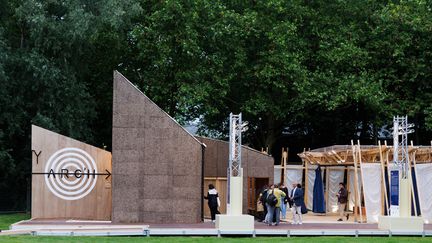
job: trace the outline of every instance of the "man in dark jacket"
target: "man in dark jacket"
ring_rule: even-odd
[[[267,216],[267,205],[266,201],[268,194],[268,187],[269,186],[265,185],[262,191],[260,199],[262,204],[264,208],[264,218],[263,222],[266,223],[268,222],[266,222]]]
[[[340,189],[337,194],[338,200],[339,213],[340,217],[338,220],[339,221],[343,221],[342,217],[346,216],[346,220],[350,219],[349,218],[349,214],[347,212],[345,215],[345,210],[348,198],[348,193],[343,183],[341,182],[339,185]]]
[[[293,183],[293,191],[292,189],[290,198],[292,202],[292,206],[293,220],[292,224],[302,224],[302,217],[301,208],[304,203],[303,199],[304,195],[303,191],[300,184]]]

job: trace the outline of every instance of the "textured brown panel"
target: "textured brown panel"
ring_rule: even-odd
[[[273,172],[274,162],[273,158],[258,151],[245,146],[242,146],[242,164],[244,176],[243,181],[243,212],[247,213],[247,177],[265,178],[269,178],[269,182],[273,182],[274,170]],[[219,140],[201,137],[197,137],[202,143],[206,144],[204,168],[204,177],[206,178],[205,191],[207,191],[208,184],[215,181],[210,179],[216,177],[223,178],[227,178],[227,172],[229,153],[229,149],[228,142]],[[227,192],[226,186],[217,189],[219,194]],[[206,217],[208,213],[206,209],[205,213]]]
[[[191,135],[118,72],[114,72],[113,124],[113,222],[118,223],[122,222],[129,223],[135,222],[156,223],[196,223],[201,221],[201,172],[202,154],[201,143]]]

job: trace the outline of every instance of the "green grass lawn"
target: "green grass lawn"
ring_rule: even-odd
[[[16,214],[0,214],[0,230],[5,230],[9,229],[9,226],[14,223],[22,220],[29,219],[31,215],[22,213],[18,213]]]
[[[178,242],[182,243],[191,242],[197,243],[204,242],[231,242],[235,243],[250,242],[264,242],[273,243],[286,241],[295,243],[298,242],[314,242],[323,243],[332,242],[343,243],[356,242],[379,243],[408,242],[412,243],[421,242],[432,242],[432,237],[423,238],[419,237],[361,237],[357,238],[351,237],[294,237],[290,238],[282,237],[259,237],[255,238],[247,237],[232,238],[202,237],[113,237],[77,237],[29,236],[0,236],[0,242],[9,242],[14,243],[39,242],[43,243],[48,242],[77,242],[90,243],[94,242],[109,243],[114,242],[129,243],[148,242],[152,243],[165,242],[175,243]],[[9,225],[24,219],[31,217],[27,214],[4,214],[0,216],[0,229],[9,229]]]

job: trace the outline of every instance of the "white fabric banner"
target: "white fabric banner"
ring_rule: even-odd
[[[308,165],[308,173],[306,176],[306,178],[308,182],[307,195],[306,194],[307,199],[307,203],[306,204],[307,209],[312,210],[313,208],[313,192],[314,184],[316,176],[316,172],[315,171],[317,167],[317,165]]]
[[[348,210],[349,210],[353,211],[355,204],[355,183],[354,185],[355,177],[355,172],[354,167],[349,167],[353,169],[349,169],[348,172],[348,179],[349,183],[348,194],[348,201],[349,199],[348,206]],[[359,170],[358,172],[358,188],[360,191],[361,192],[362,183],[361,182],[361,174]]]
[[[419,197],[420,207],[421,211],[421,215],[426,223],[432,222],[432,164],[417,164],[415,169],[417,186]]]
[[[382,199],[381,201],[382,194],[381,190],[382,186],[381,187],[382,180],[381,169],[381,165],[378,163],[362,163],[361,168],[362,176],[363,174],[362,182],[364,190],[364,195],[366,212],[367,222],[370,223],[377,223],[379,215],[381,215],[381,209]]]
[[[286,171],[286,180],[285,182],[289,192],[290,193],[293,188],[292,185],[294,183],[298,183],[302,184],[303,172],[303,166],[301,165],[297,166],[287,166]]]
[[[338,193],[339,189],[339,183],[344,182],[344,167],[329,167],[328,170],[329,182],[328,186],[327,201],[326,205],[327,209],[327,212],[331,212],[334,213],[338,211],[338,199],[336,195]]]
[[[278,166],[274,166],[274,179],[273,183],[276,184],[282,183],[281,182],[282,169],[280,165]]]

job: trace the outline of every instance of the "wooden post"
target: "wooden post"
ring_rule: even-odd
[[[360,173],[363,183],[364,178],[361,170],[362,158],[361,153],[360,142],[358,139],[357,143],[358,151],[358,162],[360,169]],[[362,192],[361,194],[362,189],[362,187],[364,191],[363,185],[359,190],[359,200],[360,208],[359,206],[360,212],[360,220],[363,224],[363,218],[361,205],[362,197],[361,199]]]
[[[346,186],[346,189],[348,193],[347,204],[346,209],[347,207],[347,211],[349,211],[349,196],[351,193],[349,190],[350,186],[349,188],[350,184],[350,171],[348,167],[346,165],[345,168],[347,172],[347,182],[345,186]]]
[[[431,141],[431,145],[429,155],[429,161],[432,161],[432,139]],[[416,178],[417,178],[417,177],[416,176]]]
[[[391,177],[390,168],[389,155],[390,151],[388,148],[386,151],[386,156],[385,160],[386,159],[387,174],[389,185],[391,182]],[[385,146],[387,149],[387,142],[385,139]],[[390,208],[390,205],[389,206]]]
[[[325,214],[327,215],[329,203],[328,204],[329,200],[329,167],[326,167],[326,184],[325,199],[327,203],[326,204]]]
[[[282,169],[282,180],[281,180],[284,186],[285,185],[286,187],[286,170],[288,155],[288,149],[287,147],[286,152],[284,148],[282,148],[282,163],[281,161]]]
[[[304,192],[305,196],[304,197],[304,202],[306,206],[308,202],[308,164],[310,164],[306,161],[304,161],[305,171],[305,185]]]
[[[358,180],[357,167],[356,148],[354,145],[354,143],[352,139],[351,141],[352,148],[354,167],[354,181],[355,179],[354,186],[355,199],[354,216],[354,222],[357,222],[358,213],[359,211],[361,215],[361,209],[359,205],[359,200],[358,202],[359,197],[358,190],[359,192],[358,185]],[[357,208],[358,210],[355,209]]]
[[[285,171],[284,164],[284,149],[282,146],[281,159],[281,184],[284,184],[285,186],[284,182],[285,178],[284,177],[285,173],[284,169]]]
[[[384,161],[382,151],[381,141],[378,141],[379,149],[380,162],[381,166],[382,178],[383,182],[382,183],[382,187],[384,190],[385,207],[387,215],[389,215],[389,209],[387,193],[387,188],[385,182],[385,172]]]

